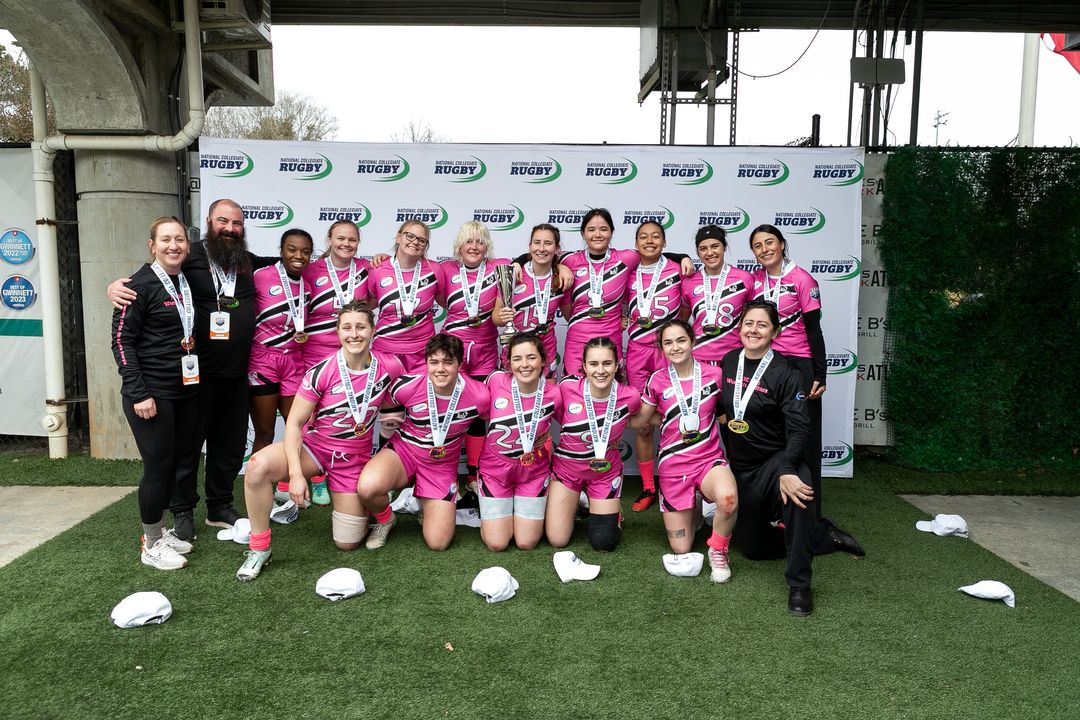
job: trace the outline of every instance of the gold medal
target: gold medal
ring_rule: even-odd
[[[195,346],[195,341],[193,337],[184,337],[180,342],[181,347],[186,351],[190,352]]]
[[[681,438],[684,442],[692,444],[698,441],[702,438],[702,433],[698,431],[689,431],[681,433]]]
[[[593,307],[588,310],[588,316],[592,318],[600,318],[604,317],[606,313],[604,307]]]
[[[708,335],[713,336],[719,335],[721,330],[719,326],[714,324],[704,324],[702,328],[703,332]]]
[[[307,342],[309,337],[307,333],[303,332],[297,332],[293,334],[293,339],[297,344],[302,344]]]
[[[447,454],[445,446],[437,446],[439,447],[434,447],[429,451],[429,455],[431,459],[439,460],[445,458]]]
[[[647,329],[653,327],[653,322],[651,318],[645,317],[639,317],[636,321],[637,326]]]
[[[367,428],[366,424],[361,422],[356,424],[353,431],[355,436],[359,436],[363,435]]]
[[[534,329],[534,332],[538,335],[545,335],[550,332],[551,328],[548,323],[538,323]]]
[[[598,473],[609,471],[612,466],[611,462],[605,459],[592,458],[589,462],[590,469]]]
[[[232,309],[239,307],[240,303],[238,298],[231,296],[222,295],[217,299],[220,306]]]
[[[521,454],[519,460],[522,466],[529,466],[533,464],[536,459],[536,453],[532,451]]]
[[[466,324],[470,327],[480,327],[482,323],[482,318],[478,317],[469,317]]]
[[[401,318],[402,324],[406,327],[410,327],[417,324],[419,320],[419,315],[406,315]]]
[[[748,432],[750,426],[746,421],[737,419],[731,419],[727,424],[730,431],[739,434],[744,434]]]

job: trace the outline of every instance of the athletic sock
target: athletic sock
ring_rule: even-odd
[[[478,436],[467,434],[465,437],[465,446],[466,462],[469,475],[476,476],[478,463],[485,441],[484,435]]]
[[[145,542],[146,549],[152,547],[162,536],[164,532],[166,524],[164,518],[153,524],[142,523],[144,532]]]
[[[252,550],[257,550],[261,551],[270,549],[271,533],[271,529],[270,528],[260,533],[251,533],[249,543],[249,548]]]
[[[277,491],[287,493],[289,492],[289,482],[290,481],[287,480],[278,482],[276,487]]]
[[[393,512],[389,505],[387,506],[381,511],[373,513],[368,512],[377,524],[384,524],[390,521],[391,517],[393,516]]]
[[[709,548],[722,552],[727,551],[730,543],[731,537],[730,535],[725,536],[713,531],[713,532],[706,542]]]
[[[639,462],[639,467],[643,485],[643,490],[648,491],[655,492],[654,469],[655,460],[649,460],[647,461]]]

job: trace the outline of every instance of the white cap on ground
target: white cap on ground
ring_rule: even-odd
[[[219,530],[217,534],[217,538],[222,541],[228,541],[230,540],[239,544],[248,544],[250,540],[251,529],[250,520],[247,518],[239,518],[231,528]]]
[[[110,617],[116,626],[122,628],[131,628],[151,624],[161,624],[172,616],[172,606],[170,602],[162,593],[154,591],[146,592],[137,592],[126,597],[117,604],[113,609]]]
[[[494,603],[504,601],[513,597],[519,587],[519,583],[504,567],[494,566],[480,571],[472,582],[471,589],[478,594],[486,598],[487,603]]]
[[[270,514],[270,519],[280,524],[288,524],[294,522],[299,516],[300,508],[295,502],[289,500],[282,504],[275,506]]]
[[[420,509],[419,503],[414,494],[412,486],[401,489],[390,505],[391,510],[395,513],[415,515],[419,513]]]
[[[960,515],[941,514],[937,514],[933,520],[928,521],[924,520],[916,522],[916,528],[921,531],[926,532],[931,532],[939,536],[955,536],[967,538],[969,534],[967,523]]]
[[[1012,589],[1007,585],[999,581],[989,580],[984,580],[971,585],[958,588],[958,590],[975,597],[994,600],[1001,600],[1009,607],[1015,607],[1015,595]]]
[[[326,573],[317,581],[316,590],[317,594],[332,601],[338,601],[364,593],[366,588],[360,572],[352,568],[337,568]]]
[[[704,558],[703,553],[693,552],[682,554],[667,554],[663,555],[663,563],[666,570],[670,575],[681,577],[694,577],[699,575],[703,566]]]
[[[481,520],[480,513],[478,508],[463,508],[456,510],[455,524],[459,526],[475,527],[477,528],[481,527]]]
[[[587,581],[595,579],[602,568],[598,565],[592,565],[582,562],[573,551],[561,551],[555,553],[553,557],[553,563],[560,580],[565,583],[575,580],[583,580]]]

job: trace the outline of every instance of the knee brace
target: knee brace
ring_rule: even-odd
[[[587,532],[590,543],[595,550],[606,552],[614,550],[619,541],[621,534],[619,512],[610,514],[590,514],[588,518]]]
[[[334,510],[332,514],[332,534],[334,542],[345,544],[358,544],[363,539],[368,527],[368,518],[344,513]]]

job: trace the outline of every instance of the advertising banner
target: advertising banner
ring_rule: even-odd
[[[581,249],[580,223],[587,209],[605,206],[614,217],[614,247],[633,247],[633,231],[644,220],[657,220],[666,230],[669,250],[695,255],[693,236],[700,225],[717,224],[728,230],[728,263],[750,270],[757,267],[749,247],[749,232],[761,222],[778,226],[787,237],[790,257],[820,282],[829,377],[824,402],[823,473],[850,478],[852,470],[853,417],[857,363],[857,327],[861,261],[863,158],[861,149],[622,146],[380,144],[282,142],[202,138],[199,163],[201,218],[215,198],[229,197],[244,208],[249,244],[259,254],[276,255],[281,232],[294,226],[306,229],[316,238],[319,251],[331,222],[345,217],[362,228],[361,255],[391,251],[393,238],[402,221],[418,217],[433,228],[428,257],[448,259],[458,227],[466,220],[481,219],[492,232],[496,257],[513,257],[526,251],[531,227],[548,222],[563,230],[563,250]]]

